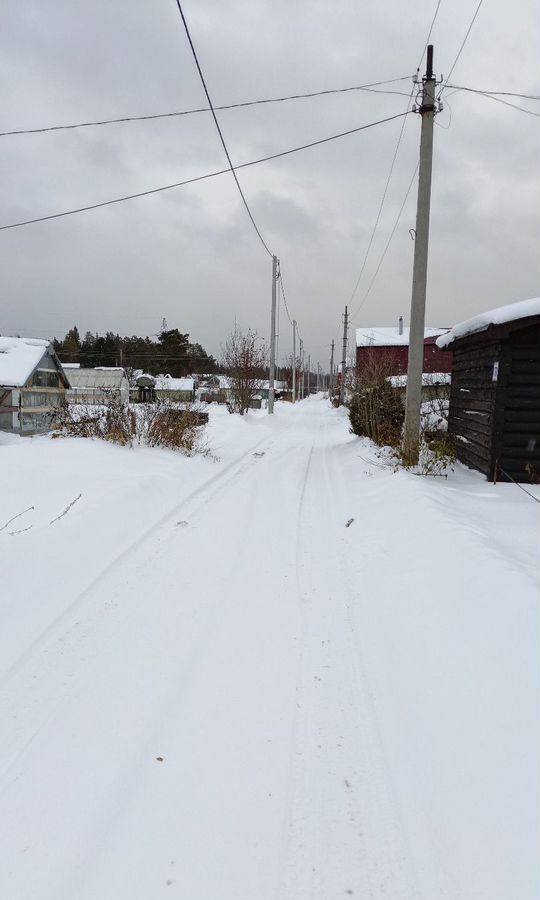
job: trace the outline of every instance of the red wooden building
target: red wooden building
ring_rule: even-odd
[[[356,330],[356,359],[357,371],[372,361],[378,359],[390,359],[392,363],[393,374],[398,375],[406,374],[408,362],[409,328],[403,326],[403,321],[401,317],[397,327],[361,327]],[[424,346],[424,363],[423,372],[428,373],[452,373],[452,352],[441,349],[436,345],[437,337],[447,332],[449,328],[434,328],[426,327],[425,331]]]

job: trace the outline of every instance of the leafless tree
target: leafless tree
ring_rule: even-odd
[[[239,413],[243,415],[249,408],[253,397],[261,390],[262,382],[266,373],[266,351],[261,339],[257,334],[250,329],[245,332],[236,324],[227,338],[223,352],[223,365],[230,380],[228,408],[231,413]]]

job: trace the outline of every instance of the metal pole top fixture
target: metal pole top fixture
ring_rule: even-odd
[[[431,80],[433,77],[433,45],[428,45],[427,50],[427,55],[426,76],[426,80]]]
[[[427,52],[426,74],[423,79],[423,87],[421,104],[418,111],[421,115],[427,113],[435,113],[436,109],[435,87],[436,83],[436,79],[433,70],[433,45],[428,45]]]

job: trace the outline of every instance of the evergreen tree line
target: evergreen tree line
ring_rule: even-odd
[[[70,329],[62,340],[53,339],[54,348],[61,362],[79,363],[81,367],[116,366],[124,367],[128,372],[141,368],[144,372],[154,375],[167,373],[174,377],[196,374],[216,373],[220,368],[213,356],[209,355],[199,343],[190,342],[189,335],[181,333],[177,328],[162,331],[156,340],[136,336],[124,337],[108,331],[104,336],[87,332],[82,340],[76,326]]]

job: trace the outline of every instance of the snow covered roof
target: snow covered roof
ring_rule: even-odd
[[[503,324],[513,321],[534,316],[540,316],[540,298],[533,298],[500,307],[483,313],[457,324],[446,334],[437,340],[437,346],[442,349],[457,339],[486,330],[491,326]]]
[[[155,384],[156,390],[181,391],[185,391],[190,392],[194,390],[194,378],[174,378],[169,375],[158,375],[155,379]]]
[[[62,362],[62,367],[65,369],[79,369],[80,367],[80,363]]]
[[[82,391],[86,389],[109,389],[120,388],[127,383],[123,369],[91,368],[80,368],[74,368],[69,370],[69,381],[72,389]]]
[[[404,327],[401,335],[397,326],[391,327],[362,327],[356,329],[356,347],[369,346],[387,347],[390,346],[408,346],[409,342],[409,327]],[[442,328],[425,327],[424,332],[424,339],[431,337],[436,337],[445,333],[448,329]]]
[[[24,385],[33,371],[37,366],[50,346],[50,342],[46,340],[26,338],[0,337],[0,386],[18,387]]]
[[[286,382],[275,380],[274,383],[274,387],[275,391],[281,391],[285,390],[287,386]],[[258,382],[258,390],[269,390],[269,380],[262,380]]]
[[[422,378],[422,386],[446,384],[450,384],[451,380],[451,373],[423,373]],[[407,374],[390,376],[387,380],[391,383],[393,387],[406,387],[407,383]]]
[[[206,375],[200,375],[199,380],[203,389],[205,389],[214,385],[218,386],[220,390],[228,390],[230,387],[230,379],[228,376],[220,374],[208,374]]]

